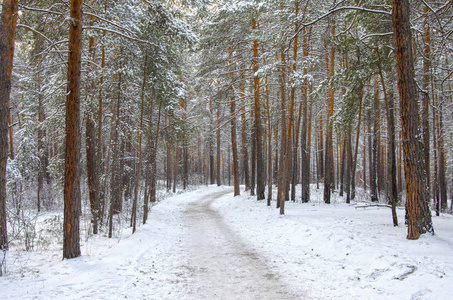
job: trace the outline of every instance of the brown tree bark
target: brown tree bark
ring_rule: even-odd
[[[296,190],[296,183],[298,176],[298,172],[297,172],[299,164],[298,158],[299,134],[301,119],[301,112],[302,102],[299,106],[299,110],[298,123],[294,122],[294,106],[296,95],[296,85],[293,79],[292,82],[290,97],[290,102],[292,106],[292,113],[291,117],[292,121],[292,143],[293,147],[291,149],[291,175],[291,201],[295,202]],[[295,35],[293,47],[293,63],[292,68],[295,75],[297,71],[297,64],[298,42],[299,21],[296,21],[294,30]],[[296,20],[297,20],[299,12],[299,1],[296,1],[295,8],[295,16]]]
[[[280,214],[283,215],[285,211],[285,202],[288,195],[288,191],[287,187],[290,177],[288,176],[288,172],[291,165],[289,164],[290,156],[291,155],[289,150],[291,142],[288,138],[292,135],[289,133],[290,129],[289,123],[287,115],[286,83],[285,65],[285,60],[284,51],[281,51],[281,65],[279,73],[280,96],[281,98],[281,144],[280,149],[279,170],[278,185],[277,204],[277,208],[280,208]]]
[[[216,151],[216,180],[217,186],[221,186],[221,133],[220,129],[221,125],[220,117],[221,119],[221,111],[220,102],[218,102],[217,105],[217,121],[216,140],[217,144]]]
[[[121,99],[122,77],[121,72],[118,76],[117,101],[115,107],[112,119],[112,141],[111,139],[112,147],[112,164],[111,168],[110,195],[110,204],[112,208],[111,211],[114,216],[122,211],[122,180],[120,156],[120,140],[119,135],[120,115]]]
[[[423,144],[420,138],[420,121],[417,97],[417,90],[415,82],[414,63],[412,49],[412,36],[410,24],[410,8],[408,0],[393,0],[392,19],[393,23],[395,51],[398,83],[398,88],[400,99],[400,109],[403,139],[404,162],[406,186],[406,205],[408,220],[408,232],[407,239],[417,240],[423,232],[434,232],[431,219],[431,215],[428,205],[427,178],[423,156]]]
[[[145,88],[147,76],[147,70],[148,54],[146,49],[145,54],[145,58],[143,72],[143,78],[141,90],[141,97],[140,118],[140,122],[138,130],[137,143],[137,150],[138,160],[136,168],[136,179],[134,191],[134,197],[132,211],[132,218],[133,228],[132,233],[135,233],[136,229],[137,209],[138,197],[139,191],[141,170],[142,164],[142,140],[143,122],[144,106],[145,92]]]
[[[441,211],[445,211],[448,207],[447,202],[447,195],[446,172],[446,162],[444,146],[444,134],[445,134],[443,126],[443,108],[442,101],[438,102],[439,109],[437,119],[437,129],[438,135],[437,139],[438,165],[438,173],[437,178],[439,189],[439,199],[440,207]],[[438,208],[435,212],[437,213]]]
[[[422,131],[423,135],[424,157],[428,188],[430,188],[431,184],[430,175],[430,141],[429,118],[429,96],[430,74],[430,28],[427,16],[429,9],[425,5],[423,12],[425,16],[424,25],[424,33],[423,40],[424,44],[423,49],[424,55],[423,60],[423,64],[422,99],[423,106],[422,111]]]
[[[230,104],[230,112],[231,134],[231,138],[233,162],[233,170],[234,192],[234,196],[240,195],[239,180],[239,164],[237,147],[236,126],[236,116],[235,118],[236,110],[236,100],[234,94],[234,89],[232,85]],[[231,65],[232,61],[233,49],[229,46],[229,59]],[[230,72],[230,78],[233,82],[234,72]]]
[[[333,83],[330,83],[328,90],[327,105],[326,133],[325,154],[325,159],[324,170],[325,174],[324,183],[324,202],[330,205],[331,197],[331,192],[333,188],[334,182],[334,171],[333,148],[333,141],[332,137],[333,133],[333,129],[330,123],[331,118],[333,117],[334,105],[334,90]],[[328,79],[332,78],[335,72],[335,50],[333,46],[332,46],[329,54],[326,54],[326,58],[328,70]],[[335,35],[335,21],[333,21],[331,28],[331,37],[333,38]]]
[[[0,22],[0,250],[4,250],[8,249],[7,223],[6,216],[6,167],[8,155],[8,126],[9,107],[11,88],[11,80],[13,61],[15,41],[16,24],[17,20],[18,0],[3,0],[3,7]]]
[[[179,144],[177,141],[175,144],[175,154],[173,170],[173,193],[176,193],[177,179],[178,172],[179,158]]]
[[[271,121],[270,106],[270,102],[268,82],[268,78],[266,75],[265,80],[266,101],[267,123],[267,160],[267,179],[268,189],[267,202],[267,206],[271,206],[273,186],[273,178],[272,155],[272,134]]]
[[[42,200],[41,195],[43,183],[43,174],[45,174],[46,166],[45,167],[44,140],[44,131],[41,127],[43,120],[44,122],[44,117],[42,101],[41,88],[41,82],[39,73],[37,77],[38,85],[38,127],[37,136],[39,163],[38,179],[37,196],[37,209],[39,213],[41,210]]]
[[[64,223],[63,258],[70,258],[78,257],[81,253],[80,248],[79,219],[80,209],[81,203],[79,187],[79,178],[78,161],[80,157],[79,153],[80,149],[79,144],[79,122],[80,100],[81,66],[82,38],[82,0],[71,0],[70,15],[71,19],[69,31],[69,45],[67,87],[66,118],[65,161],[64,203]]]
[[[242,164],[243,172],[245,187],[245,191],[249,190],[250,188],[249,162],[249,157],[247,143],[247,124],[245,112],[245,92],[244,81],[241,77],[240,91],[241,103],[241,130]]]
[[[262,138],[261,118],[260,91],[260,81],[259,77],[257,73],[258,69],[258,40],[254,40],[253,45],[253,56],[254,98],[255,131],[256,141],[256,166],[257,170],[256,179],[256,192],[257,200],[261,200],[265,199],[265,187],[264,166]],[[257,26],[256,22],[254,18],[252,18],[252,30],[256,30]]]
[[[378,191],[379,193],[378,185],[379,179],[378,172],[380,144],[379,141],[379,128],[380,124],[379,120],[380,116],[379,111],[379,92],[377,82],[375,79],[374,85],[375,89],[374,91],[373,114],[373,122],[372,145],[372,149],[370,149],[372,154],[370,162],[370,194],[372,202],[376,202],[379,200]]]
[[[95,110],[95,105],[91,99],[86,114],[86,133],[85,137],[86,143],[86,159],[87,177],[91,212],[92,218],[93,234],[98,234],[98,225],[100,209],[99,201],[100,187],[99,179],[100,173],[98,156],[100,153],[100,149],[97,149],[98,144],[96,138],[96,133],[95,122],[92,115]],[[95,62],[95,39],[92,35],[89,39],[89,48],[90,58]],[[87,99],[93,95],[95,87],[93,82],[87,89]],[[92,25],[94,18],[93,16],[89,18]],[[94,71],[93,67],[92,71]]]

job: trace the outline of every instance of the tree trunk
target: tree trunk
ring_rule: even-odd
[[[38,176],[37,199],[37,209],[39,213],[41,210],[42,200],[41,195],[43,183],[43,175],[45,172],[45,166],[44,143],[44,131],[41,127],[44,120],[44,115],[43,110],[41,90],[41,83],[40,76],[39,73],[37,77],[38,85],[38,124],[37,141],[38,145],[39,167]]]
[[[398,87],[400,99],[400,110],[402,126],[403,140],[404,162],[406,185],[406,206],[408,218],[408,232],[407,239],[417,240],[423,232],[434,232],[431,219],[431,215],[428,205],[427,178],[423,156],[423,144],[420,139],[420,124],[419,111],[417,97],[417,90],[415,82],[414,64],[412,50],[412,37],[410,23],[410,9],[408,0],[393,0],[393,21],[395,52],[397,69]]]
[[[99,195],[100,187],[99,178],[100,174],[98,154],[100,153],[100,149],[97,149],[98,144],[96,140],[96,133],[95,122],[92,115],[95,110],[95,106],[91,98],[88,104],[88,110],[86,113],[86,157],[87,177],[89,193],[91,213],[92,217],[93,234],[98,234],[98,226],[100,209],[99,202]],[[91,59],[95,60],[95,39],[92,35],[89,39],[89,51]],[[95,86],[93,81],[87,89],[87,100],[90,95],[94,95]],[[91,24],[93,23],[94,17],[90,17]],[[95,71],[93,67],[92,71]]]
[[[80,99],[81,67],[82,37],[82,0],[71,0],[70,15],[71,19],[69,31],[69,45],[67,87],[66,120],[65,159],[64,205],[64,229],[63,258],[74,258],[81,255],[80,246],[79,221],[81,203],[79,187],[79,177],[78,162],[80,157],[79,153],[80,149],[79,144],[79,121]]]
[[[241,103],[242,107],[241,108],[241,132],[242,156],[243,172],[245,187],[246,192],[250,187],[249,163],[249,157],[247,143],[247,124],[245,112],[245,102],[246,104],[245,95],[244,81],[242,78],[240,87]]]
[[[234,191],[234,196],[240,195],[239,180],[239,173],[237,145],[236,128],[236,120],[235,116],[236,112],[236,99],[235,99],[233,86],[232,86],[230,102],[231,134],[231,138],[233,162],[233,169]],[[233,50],[230,46],[229,51],[230,64],[232,63],[231,61]],[[234,72],[230,72],[230,78],[233,83]]]
[[[269,94],[268,79],[266,75],[265,80],[266,98],[267,120],[267,138],[268,146],[267,144],[268,149],[267,164],[268,162],[267,179],[268,189],[267,202],[267,206],[271,206],[272,194],[273,178],[272,155],[272,135],[271,120]]]
[[[114,111],[112,119],[112,164],[111,168],[110,197],[110,204],[112,208],[111,211],[113,215],[119,214],[122,210],[122,201],[121,176],[120,149],[119,127],[120,121],[121,92],[122,79],[122,75],[120,73],[118,79],[117,102]]]
[[[98,160],[97,155],[99,152],[96,148],[95,131],[95,123],[90,115],[90,112],[87,112],[86,119],[86,152],[87,174],[88,187],[89,191],[90,205],[92,218],[93,234],[98,234],[99,206],[99,169],[97,164]]]
[[[173,170],[173,193],[176,193],[177,177],[178,173],[179,155],[179,145],[176,141],[175,148],[175,156]]]
[[[331,197],[331,192],[333,188],[334,180],[334,172],[333,149],[333,142],[332,137],[333,133],[333,129],[330,121],[333,116],[334,106],[334,90],[333,83],[329,83],[327,102],[326,138],[325,151],[325,165],[324,172],[325,170],[324,187],[324,202],[330,205]],[[332,46],[330,51],[330,55],[325,58],[329,63],[327,64],[328,68],[328,78],[331,80],[335,73],[335,50],[333,46]],[[331,33],[332,39],[335,35],[335,21],[332,21]]]
[[[423,81],[422,86],[423,90],[422,95],[422,101],[423,105],[422,114],[422,129],[423,137],[424,155],[425,167],[427,178],[427,185],[429,189],[431,185],[430,181],[430,141],[429,118],[429,96],[430,74],[430,27],[427,19],[427,15],[429,11],[428,7],[425,6],[423,12],[425,14],[424,27],[424,35],[423,39],[424,43],[423,74]]]
[[[132,218],[133,228],[132,233],[135,233],[136,229],[137,209],[140,182],[140,178],[142,163],[142,140],[143,120],[144,108],[145,88],[147,76],[147,70],[148,54],[145,50],[145,57],[143,73],[143,77],[141,93],[140,121],[139,128],[138,127],[137,146],[138,162],[136,168],[136,179],[134,191],[134,197],[132,211]]]
[[[398,227],[398,223],[396,210],[396,206],[398,202],[397,177],[396,170],[396,157],[395,134],[394,107],[393,92],[390,92],[386,98],[388,103],[388,126],[388,167],[388,189],[389,199],[392,206],[393,225]]]
[[[291,98],[290,102],[292,105],[293,111],[291,117],[293,121],[292,124],[292,134],[293,138],[292,142],[293,146],[291,150],[292,154],[291,159],[292,163],[291,170],[291,201],[295,202],[296,194],[296,183],[298,176],[298,171],[297,173],[299,163],[298,160],[298,152],[299,134],[301,119],[301,113],[302,102],[299,107],[299,111],[298,122],[294,122],[294,106],[296,94],[296,85],[293,79],[291,89]],[[297,60],[298,44],[298,40],[299,22],[296,20],[294,29],[295,35],[293,49],[293,66],[292,64],[293,73],[296,74],[297,72]],[[298,19],[299,7],[299,3],[300,2],[296,1],[295,8],[295,18]],[[302,32],[305,33],[305,30]]]
[[[437,140],[438,146],[437,144],[438,152],[438,181],[439,189],[440,207],[443,212],[447,209],[448,205],[447,204],[447,199],[446,172],[446,162],[444,146],[444,140],[443,117],[443,108],[442,101],[439,102],[438,123],[438,136]]]
[[[0,109],[0,250],[4,250],[8,249],[7,225],[6,214],[6,167],[8,155],[8,128],[9,104],[11,89],[11,80],[15,41],[16,24],[17,20],[18,0],[3,0],[3,8],[0,21]]]
[[[260,90],[259,77],[257,72],[258,70],[258,40],[254,40],[253,45],[253,56],[254,98],[255,131],[256,145],[256,192],[257,200],[261,200],[265,199],[265,189],[264,166],[262,138],[261,118],[260,97]],[[254,18],[252,18],[252,28],[253,30],[257,29],[256,22]]]
[[[374,102],[373,105],[373,125],[372,146],[372,150],[371,148],[372,154],[370,164],[370,181],[371,201],[376,203],[379,199],[378,192],[378,177],[379,171],[378,173],[379,155],[380,148],[379,139],[379,116],[380,118],[379,109],[379,99],[377,85],[377,80],[375,80]]]
[[[217,186],[221,186],[221,133],[220,129],[221,125],[220,123],[221,111],[220,102],[218,102],[217,105],[217,121],[216,140],[217,144],[216,151],[217,149],[216,156],[216,178]]]

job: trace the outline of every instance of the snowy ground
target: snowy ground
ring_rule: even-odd
[[[140,226],[133,236],[128,227],[111,239],[101,235],[84,239],[82,246],[82,257],[70,260],[61,260],[61,246],[39,246],[41,250],[28,252],[10,251],[7,258],[7,275],[0,278],[0,299],[264,299],[453,299],[453,219],[451,214],[433,218],[436,236],[424,235],[417,241],[407,241],[405,227],[393,228],[390,209],[379,207],[360,208],[342,203],[342,198],[337,197],[331,205],[322,204],[322,195],[313,188],[311,204],[286,203],[286,215],[280,216],[278,210],[248,196],[232,197],[232,188],[210,186],[164,199],[152,208],[148,224]],[[40,216],[40,224],[53,231],[58,218],[47,214]],[[404,218],[404,209],[398,211],[401,226]]]

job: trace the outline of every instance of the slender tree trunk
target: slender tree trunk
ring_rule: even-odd
[[[424,157],[428,189],[431,185],[430,174],[430,141],[429,118],[429,96],[430,74],[430,27],[427,19],[427,15],[429,11],[428,7],[425,6],[423,12],[425,14],[424,27],[424,35],[423,39],[424,43],[423,74],[423,81],[422,86],[423,90],[422,95],[422,101],[423,105],[422,114],[422,131],[423,135]]]
[[[300,114],[302,103],[300,104],[299,111],[299,115],[297,125],[294,121],[294,106],[296,94],[296,85],[293,79],[291,89],[290,98],[290,102],[293,110],[291,118],[293,120],[291,129],[293,138],[292,143],[293,146],[291,150],[292,153],[291,158],[292,165],[291,168],[291,201],[295,202],[296,192],[296,183],[298,172],[297,173],[299,163],[298,160],[298,142],[301,119],[301,115]],[[293,50],[293,63],[292,68],[295,75],[297,71],[297,61],[298,43],[298,39],[299,23],[300,22],[296,21],[294,31],[296,35],[294,39]],[[295,8],[295,18],[298,19],[299,9],[299,1],[296,1]]]
[[[175,150],[175,157],[173,169],[173,193],[176,193],[177,177],[178,172],[179,156],[179,145],[176,141]]]
[[[345,174],[345,179],[344,177],[345,182],[346,202],[346,203],[350,203],[351,197],[351,186],[352,164],[352,141],[351,143],[352,136],[351,132],[352,126],[352,124],[349,124],[349,129],[346,134],[347,135],[346,139],[346,143],[344,151],[346,152],[345,159],[346,160],[345,165],[346,163],[345,169],[346,167]]]
[[[290,142],[288,139],[289,136],[288,131],[289,128],[287,120],[287,112],[286,87],[285,62],[284,51],[281,51],[281,65],[279,77],[280,85],[281,109],[281,143],[280,154],[279,167],[278,188],[277,205],[280,209],[280,214],[283,215],[285,207],[285,202],[287,198],[288,168],[288,158],[289,152],[288,150]]]
[[[142,165],[142,142],[143,120],[144,108],[145,88],[147,76],[147,70],[148,54],[146,49],[145,53],[145,57],[143,73],[143,79],[141,93],[140,123],[138,130],[137,143],[137,147],[138,161],[136,169],[136,179],[134,191],[134,197],[132,211],[132,220],[133,226],[132,233],[135,233],[136,229],[137,209],[140,181],[140,177]]]
[[[427,177],[423,157],[423,145],[420,139],[420,124],[419,111],[417,97],[417,90],[415,82],[414,64],[412,50],[412,37],[410,23],[410,9],[408,0],[393,0],[393,8],[392,12],[393,18],[394,40],[399,94],[400,98],[400,112],[402,125],[405,175],[406,183],[406,206],[408,218],[408,232],[407,239],[417,240],[423,232],[434,232],[431,219],[431,214],[428,205],[428,194]]]
[[[439,135],[438,117],[436,113],[436,109],[432,109],[433,123],[432,121],[433,137],[433,144],[435,145],[433,153],[434,157],[433,156],[434,162],[434,175],[433,179],[434,181],[432,185],[433,187],[433,194],[436,216],[440,216],[440,204],[439,181],[440,176],[439,171],[439,164],[440,164],[438,152],[439,148],[438,140],[437,139]],[[432,99],[432,103],[433,107],[436,107],[437,97],[433,95]]]
[[[99,198],[100,184],[99,179],[100,171],[98,163],[99,162],[98,155],[101,149],[97,149],[98,144],[96,140],[96,129],[92,114],[95,110],[95,105],[90,98],[88,105],[88,110],[86,113],[86,157],[87,177],[89,193],[91,213],[92,217],[93,234],[97,234],[98,232],[99,212],[100,214]],[[91,59],[95,60],[95,37],[89,37],[89,51]],[[94,95],[95,85],[93,82],[87,90],[87,100],[90,95]],[[90,17],[90,23],[93,24],[94,17]],[[95,71],[93,67],[92,71]]]
[[[110,204],[112,207],[111,212],[115,215],[121,212],[122,208],[122,193],[121,184],[122,186],[121,177],[120,148],[119,128],[120,120],[121,95],[122,77],[121,72],[118,76],[118,82],[117,101],[115,109],[112,120],[112,164],[111,168],[110,195]]]
[[[44,116],[42,104],[41,85],[41,81],[39,73],[37,77],[38,85],[38,130],[37,135],[39,163],[38,179],[37,196],[37,209],[39,213],[41,210],[41,206],[42,202],[41,195],[43,183],[43,173],[45,173],[45,165],[44,160],[45,162],[44,147],[44,131],[41,127],[44,120]]]
[[[162,107],[160,103],[159,105],[158,112],[158,116],[154,138],[152,145],[151,154],[152,154],[151,161],[152,173],[151,171],[150,186],[151,186],[150,191],[150,200],[152,203],[156,202],[156,189],[157,157],[157,150],[159,138],[160,126]]]
[[[240,88],[241,106],[242,104],[241,111],[241,136],[242,152],[243,174],[244,175],[245,191],[250,190],[250,185],[249,162],[249,157],[247,143],[247,124],[245,112],[245,102],[246,104],[245,93],[244,81],[242,78]]]
[[[302,160],[301,173],[301,177],[302,193],[301,197],[303,203],[309,202],[310,198],[310,160],[311,138],[312,107],[312,102],[308,106],[308,113],[307,110],[307,103],[304,101],[308,102],[308,92],[306,89],[303,93],[303,104],[304,106],[302,110],[303,117],[301,145],[301,154]],[[304,81],[304,89],[308,88],[309,83],[306,78]],[[308,48],[306,55],[304,49],[304,56],[308,56]],[[308,74],[308,70],[304,70],[304,75],[306,71]],[[310,85],[310,95],[312,93]]]
[[[237,147],[236,126],[236,120],[235,116],[236,112],[236,98],[235,100],[233,85],[232,88],[230,102],[230,106],[231,138],[233,162],[233,169],[234,191],[234,196],[240,195],[239,180],[239,164]],[[231,61],[233,53],[233,50],[230,46],[229,51],[230,64],[232,63]],[[230,72],[230,78],[233,83],[234,72]]]
[[[268,162],[267,179],[268,189],[267,202],[267,206],[271,206],[272,194],[273,178],[272,155],[272,135],[271,120],[269,95],[268,80],[267,75],[265,78],[266,104],[267,114],[267,131],[268,153],[267,160],[268,158],[267,164]]]
[[[217,186],[221,186],[221,133],[220,129],[221,125],[220,123],[221,113],[220,101],[217,104],[217,121],[216,140],[217,144],[216,161],[216,169],[217,173],[216,174],[216,178]]]
[[[379,140],[379,116],[380,118],[379,109],[379,99],[377,85],[377,80],[375,80],[374,102],[373,105],[373,124],[372,147],[372,154],[370,162],[370,181],[371,201],[376,202],[379,200],[378,191],[378,163],[379,155],[378,153],[380,149]]]
[[[327,101],[326,140],[325,151],[325,167],[324,190],[324,202],[330,205],[331,197],[331,192],[333,188],[334,182],[334,172],[333,149],[333,142],[332,137],[333,133],[333,129],[330,123],[331,118],[333,117],[334,103],[334,90],[333,83],[330,83],[329,85]],[[327,64],[328,68],[328,76],[330,80],[335,74],[335,50],[332,45],[330,52],[329,58],[325,59],[330,63]],[[333,20],[331,28],[331,33],[332,39],[335,35],[335,22]]]
[[[254,104],[255,126],[256,148],[256,184],[257,182],[256,192],[257,200],[261,200],[265,199],[265,189],[264,164],[263,153],[262,136],[261,119],[260,96],[260,86],[258,73],[258,40],[254,40],[253,47],[253,73],[254,81]],[[254,18],[252,18],[252,29],[255,30],[257,29],[256,22]]]
[[[441,205],[440,206],[442,211],[444,211],[448,208],[447,201],[447,197],[446,174],[446,162],[444,146],[444,140],[443,135],[444,137],[443,120],[443,106],[441,100],[439,104],[438,121],[438,136],[437,140],[438,146],[437,144],[438,152],[438,177],[439,191],[440,201]]]
[[[81,77],[82,28],[82,27],[82,0],[71,0],[70,15],[71,19],[69,31],[69,44],[67,88],[66,118],[65,161],[64,205],[64,221],[63,258],[74,258],[81,255],[80,246],[79,221],[81,203],[79,187],[79,177],[78,162],[80,157],[79,153],[80,149],[79,144],[80,137],[79,132],[80,89]]]
[[[11,80],[15,41],[16,24],[17,20],[18,0],[3,0],[3,7],[0,22],[0,108],[0,250],[4,250],[8,249],[7,225],[6,214],[6,167],[8,155],[8,125],[9,107],[11,88]]]

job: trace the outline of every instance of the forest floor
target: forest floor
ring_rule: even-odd
[[[152,207],[147,225],[140,226],[132,236],[127,223],[115,229],[115,238],[109,239],[102,234],[95,236],[82,236],[82,257],[69,260],[61,260],[61,241],[49,239],[50,235],[60,235],[61,215],[54,213],[40,214],[37,224],[38,237],[33,251],[22,251],[17,247],[8,252],[6,259],[7,273],[0,277],[0,299],[7,299],[272,299],[451,299],[453,282],[453,216],[444,214],[433,218],[436,235],[424,235],[417,241],[407,241],[403,207],[398,209],[400,227],[392,227],[391,210],[385,207],[367,206],[360,194],[356,202],[346,205],[343,198],[335,194],[331,206],[322,203],[322,190],[312,189],[311,202],[307,204],[287,202],[285,215],[281,216],[274,206],[267,207],[265,201],[256,201],[255,197],[246,196],[232,197],[232,188],[211,186],[167,197]],[[90,226],[82,222],[82,227]]]

